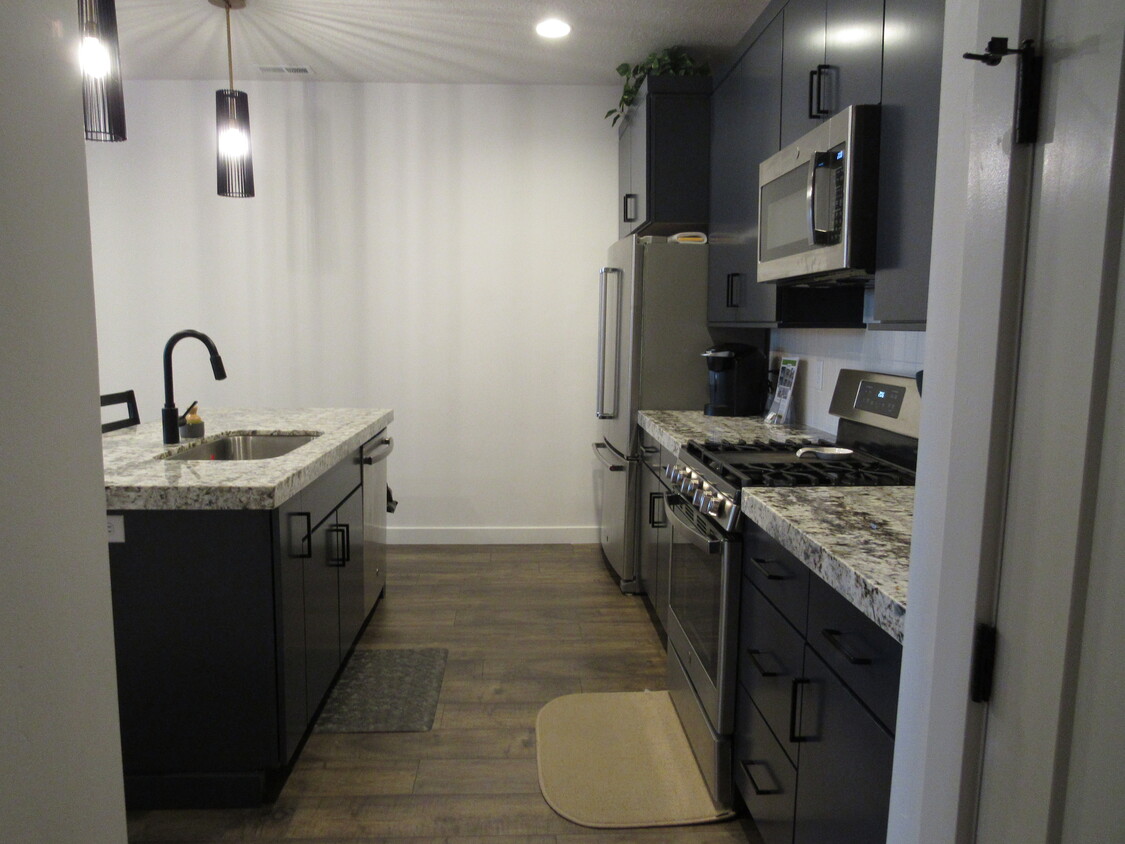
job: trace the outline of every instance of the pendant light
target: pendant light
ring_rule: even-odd
[[[234,89],[230,14],[232,9],[245,8],[245,0],[207,0],[212,4],[225,9],[229,81],[229,89],[216,91],[216,125],[217,191],[219,196],[241,198],[255,196],[247,93]]]
[[[80,62],[82,74],[85,135],[88,140],[101,141],[126,141],[125,111],[120,69],[118,35],[114,0],[78,0],[81,33]]]

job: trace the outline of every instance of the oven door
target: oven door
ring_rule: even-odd
[[[671,528],[671,555],[669,584],[668,637],[714,733],[724,735],[732,733],[734,718],[734,695],[741,544],[737,534],[727,534],[695,510],[679,495],[668,495],[667,507]]]

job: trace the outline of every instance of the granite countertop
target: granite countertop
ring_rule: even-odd
[[[823,487],[743,489],[741,510],[746,515],[891,636],[901,643],[907,598],[914,500],[914,486],[892,486],[884,487]]]
[[[730,440],[789,442],[799,446],[813,440],[834,441],[834,437],[826,432],[806,426],[776,425],[767,424],[762,417],[730,417],[708,416],[701,411],[675,411],[643,410],[638,412],[638,425],[652,436],[665,448],[677,456],[680,448],[690,440],[705,441]]]
[[[394,419],[392,410],[331,408],[325,409],[214,409],[202,411],[207,433],[203,440],[188,440],[177,445],[165,445],[159,420],[102,435],[107,510],[181,510],[272,509],[279,506],[388,425]],[[217,437],[223,433],[258,433],[263,432],[319,434],[315,439],[287,454],[269,459],[230,461],[165,460],[162,456]]]
[[[863,613],[899,642],[903,640],[913,516],[914,487],[820,487],[743,489],[740,510],[774,538]],[[835,439],[828,434],[809,427],[767,425],[762,418],[709,417],[698,411],[639,411],[638,424],[674,455],[689,440],[763,440],[801,444],[810,438]]]

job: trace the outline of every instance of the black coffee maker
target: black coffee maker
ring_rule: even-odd
[[[716,346],[702,353],[707,362],[710,401],[705,407],[705,414],[709,416],[758,416],[765,412],[769,389],[767,356],[755,347],[736,343],[725,343]]]

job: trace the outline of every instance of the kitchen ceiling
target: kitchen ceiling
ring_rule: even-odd
[[[622,62],[636,63],[655,50],[679,44],[714,64],[726,57],[769,0],[330,0],[247,0],[245,9],[232,12],[235,81],[263,79],[369,82],[564,84],[610,84],[621,81],[613,69]],[[225,12],[205,0],[117,0],[122,69],[125,80],[223,80],[227,75]],[[550,42],[535,35],[534,24],[546,17],[561,17],[574,27],[569,37]]]

